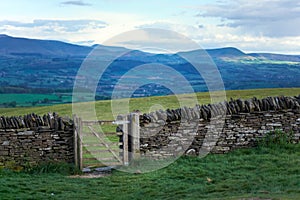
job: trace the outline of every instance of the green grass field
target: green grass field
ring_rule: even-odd
[[[228,154],[220,155],[209,155],[204,158],[192,157],[182,157],[166,168],[144,174],[130,174],[118,171],[113,171],[112,175],[104,177],[91,179],[71,178],[67,168],[61,167],[57,170],[50,170],[46,173],[38,173],[45,170],[35,170],[30,173],[0,170],[0,199],[125,199],[231,199],[254,198],[291,199],[300,199],[300,145],[292,145],[265,147],[261,146],[253,149],[237,150]],[[157,97],[130,99],[130,110],[138,109],[143,112],[147,112],[153,109],[153,105],[160,105],[164,108],[178,108],[178,103],[173,95],[165,97]],[[254,96],[259,98],[279,95],[294,96],[300,94],[300,87],[291,89],[272,89],[237,91],[226,91],[227,98],[237,98],[248,99]],[[34,112],[38,114],[44,114],[50,112],[57,112],[62,116],[66,115],[71,116],[72,112],[72,106],[68,104],[47,107],[19,108],[0,109],[1,116],[21,115]],[[111,101],[96,101],[97,116],[102,119],[112,119],[110,107]],[[209,93],[198,93],[197,96],[201,104],[211,103]],[[183,97],[189,99],[189,94]]]
[[[263,198],[296,200],[300,198],[300,145],[292,145],[294,146],[272,148],[268,147],[261,147],[254,149],[247,149],[239,150],[223,155],[209,155],[205,158],[191,157],[183,157],[178,160],[169,166],[160,170],[144,174],[130,174],[113,170],[112,176],[91,179],[71,178],[67,174],[51,173],[40,173],[28,174],[29,173],[0,172],[0,195],[1,199],[111,199],[222,199]]]
[[[171,109],[180,107],[177,98],[174,96],[166,96],[162,97],[135,98],[129,101],[130,105],[130,111],[137,110],[147,113],[152,110],[156,108],[162,108],[164,109],[171,108]],[[16,108],[0,108],[0,116],[15,116],[22,115],[35,112],[34,113],[42,115],[51,112],[56,112],[62,116],[72,116],[72,104],[59,104],[61,105],[47,106],[32,107]],[[266,89],[246,90],[242,90],[226,91],[226,95],[227,99],[233,98],[234,99],[240,98],[244,99],[248,99],[254,97],[261,98],[269,96],[276,96],[280,95],[291,96],[300,95],[300,88],[288,88],[286,89]],[[97,112],[97,118],[104,120],[112,120],[113,116],[111,110],[111,100],[105,101],[97,101],[95,104],[95,108]],[[206,104],[211,103],[210,94],[206,92],[204,93],[196,93],[199,103],[200,104]],[[187,106],[194,106],[194,104],[189,104],[189,100],[191,97],[189,94],[180,96],[187,101]],[[89,103],[82,103],[83,108],[85,104],[91,104]],[[10,100],[13,101],[13,99]]]
[[[69,102],[73,101],[72,100],[71,94],[0,94],[0,104],[8,103],[14,101],[16,102],[16,106],[19,107],[32,107],[33,105],[38,106],[43,106],[48,105],[59,104]],[[45,103],[45,99],[47,99],[46,101]]]

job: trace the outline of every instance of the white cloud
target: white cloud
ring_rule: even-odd
[[[61,4],[66,5],[81,6],[91,6],[92,4],[84,2],[81,0],[76,0],[72,1],[67,1],[61,2]]]
[[[27,28],[39,28],[43,29],[47,32],[52,32],[56,30],[54,29],[60,29],[61,31],[68,32],[73,32],[82,31],[86,29],[98,29],[103,28],[107,26],[107,23],[104,22],[99,20],[46,20],[36,19],[38,20],[33,20],[33,22],[26,22],[10,21],[6,20],[0,21],[0,27],[6,27]]]
[[[38,19],[30,22],[8,21],[0,21],[0,28],[1,32],[9,35],[21,37],[25,37],[41,39],[49,39],[60,40],[68,42],[74,42],[80,44],[86,44],[90,45],[92,39],[94,42],[94,38],[89,37],[91,33],[96,33],[109,26],[106,22],[98,20],[66,20],[46,19],[40,20],[42,19]],[[81,42],[83,41],[90,41],[88,42]]]
[[[202,32],[199,28],[199,26],[196,26],[181,24],[170,21],[162,20],[160,21],[158,21],[150,22],[136,27],[139,28],[153,28],[169,30],[176,32],[179,34],[181,34],[189,38],[194,39],[199,38],[199,35],[200,37]],[[204,29],[204,26],[203,27]]]
[[[290,36],[277,38],[273,37],[262,36],[257,36],[249,34],[241,34],[236,32],[230,28],[226,27],[215,27],[217,26],[209,26],[202,32],[203,34],[197,38],[193,38],[200,43],[203,47],[208,48],[232,47],[236,47],[246,52],[262,52],[279,53],[292,54],[296,54],[300,55],[300,36],[294,37]]]
[[[119,34],[139,28],[156,28],[170,30],[174,31],[192,39],[197,42],[204,48],[216,48],[228,46],[236,47],[246,51],[259,51],[300,54],[300,29],[298,28],[300,24],[299,17],[300,13],[299,2],[292,0],[260,0],[262,1],[231,0],[225,1],[219,0],[218,3],[213,3],[203,6],[197,8],[199,14],[196,18],[191,16],[190,8],[186,9],[184,17],[177,16],[168,18],[160,19],[143,16],[132,13],[112,12],[92,12],[89,10],[81,10],[80,15],[87,19],[79,19],[75,17],[55,19],[56,18],[47,18],[42,20],[36,19],[25,19],[28,21],[22,22],[17,16],[10,21],[0,21],[0,31],[5,34],[16,36],[43,39],[52,39],[65,41],[80,44],[89,44],[96,43],[101,44],[113,37]],[[172,38],[165,38],[162,33],[161,41],[164,45],[168,44],[178,48],[181,46],[180,41],[172,40]],[[158,45],[156,41],[152,41],[148,35],[148,43],[144,42],[144,45]],[[136,45],[138,41],[128,40],[127,45]]]
[[[170,30],[175,31],[188,37],[197,42],[201,47],[206,49],[209,48],[232,47],[236,47],[244,51],[249,52],[268,52],[277,53],[296,54],[300,54],[300,36],[296,36],[275,37],[270,37],[262,35],[255,35],[248,33],[242,33],[232,27],[224,26],[218,26],[211,24],[207,24],[199,26],[201,27],[173,23],[169,21],[158,21],[139,26],[139,28],[158,28]],[[179,48],[180,42],[177,41],[173,44],[177,43]],[[169,41],[171,45],[171,40],[169,40]]]
[[[240,0],[228,0],[226,1],[218,1],[218,3],[201,6],[199,8],[199,14],[196,16],[207,18],[207,17],[214,18],[218,18],[223,21],[221,25],[231,27],[237,29],[241,33],[245,33],[254,35],[259,36],[261,35],[269,37],[279,37],[300,36],[300,28],[298,28],[300,25],[300,2],[295,0],[262,0],[258,1]]]

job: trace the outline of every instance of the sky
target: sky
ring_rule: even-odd
[[[300,55],[300,1],[295,0],[183,0],[71,0],[12,0],[0,2],[0,34],[5,34],[17,37],[26,37],[30,38],[59,40],[84,45],[101,44],[113,37],[122,33],[142,28],[157,28],[175,31],[197,42],[201,47],[206,49],[226,47],[235,47],[247,52],[268,52]]]

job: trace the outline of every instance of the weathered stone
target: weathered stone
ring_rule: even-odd
[[[188,142],[188,137],[194,137],[194,141],[190,145],[191,153],[200,149],[217,153],[225,153],[233,149],[240,148],[251,147],[256,144],[256,139],[262,137],[270,131],[278,130],[289,131],[293,130],[295,143],[299,142],[300,136],[298,136],[300,131],[300,109],[292,109],[288,110],[282,108],[296,108],[300,101],[300,94],[298,98],[274,97],[270,97],[260,100],[254,98],[247,101],[237,100],[223,103],[224,107],[220,104],[205,105],[188,108],[177,109],[173,112],[178,112],[178,116],[186,120],[180,121],[170,117],[167,122],[156,135],[152,135],[152,139],[145,141],[147,151],[143,151],[145,156],[154,157],[164,157],[166,152],[159,149],[164,145],[170,145],[169,140],[173,142],[169,147],[174,151],[181,151],[180,146]],[[232,114],[218,120],[211,117],[222,115],[223,111]],[[193,129],[192,126],[197,126],[197,129]],[[191,123],[192,120],[196,122]]]
[[[266,126],[277,127],[282,127],[282,124],[280,123],[269,123],[267,124],[266,125]]]
[[[191,155],[195,156],[196,154],[196,150],[194,149],[189,149],[188,152],[187,150],[185,154],[187,155]]]
[[[2,135],[0,132],[0,153],[1,159],[5,165],[6,161],[14,160],[15,164],[21,166],[25,163],[23,158],[26,157],[26,163],[31,163],[35,164],[41,162],[47,162],[53,160],[69,162],[74,162],[73,141],[73,131],[72,124],[67,126],[66,130],[58,131],[57,132],[49,127],[41,126],[46,124],[43,119],[35,114],[29,114],[22,117],[11,117],[7,118],[3,117],[0,118],[5,123],[2,123],[4,129]],[[59,122],[58,116],[56,115],[51,119]],[[55,147],[59,153],[53,153],[52,149]]]
[[[149,114],[149,115],[151,119],[151,121],[157,121],[158,119],[158,117],[156,112],[153,112]]]
[[[35,133],[32,131],[26,131],[17,133],[19,135],[27,135],[25,136],[29,135],[33,135]]]

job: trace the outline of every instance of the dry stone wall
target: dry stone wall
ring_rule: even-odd
[[[33,165],[44,162],[62,161],[72,163],[74,159],[73,123],[70,119],[59,117],[56,113],[40,116],[33,114],[16,117],[0,117],[0,167],[11,165],[23,167],[27,165]]]
[[[147,157],[161,158],[173,156],[177,156],[185,150],[185,154],[194,154],[196,155],[208,152],[217,153],[226,153],[234,149],[256,146],[258,138],[264,137],[266,133],[277,130],[281,130],[288,133],[293,133],[293,141],[298,144],[300,136],[300,95],[297,97],[270,97],[262,99],[255,98],[244,101],[239,99],[211,105],[198,105],[193,108],[182,108],[174,110],[159,111],[148,114],[144,114],[140,116],[140,136],[140,151],[142,155]]]
[[[183,153],[197,155],[209,152],[218,153],[226,153],[234,149],[255,146],[258,138],[264,137],[266,133],[277,129],[286,132],[293,132],[293,142],[299,143],[300,137],[300,95],[297,97],[270,97],[263,99],[254,98],[246,101],[240,100],[233,100],[216,104],[206,105],[198,105],[192,108],[187,107],[171,110],[153,112],[153,113],[140,115],[140,129],[139,152],[144,156],[154,158],[167,158],[177,156]],[[60,161],[73,163],[75,155],[74,150],[74,128],[73,121],[67,118],[63,118],[54,113],[49,115],[40,116],[33,114],[17,117],[0,117],[0,167],[11,165],[21,166],[32,165],[44,162]]]

